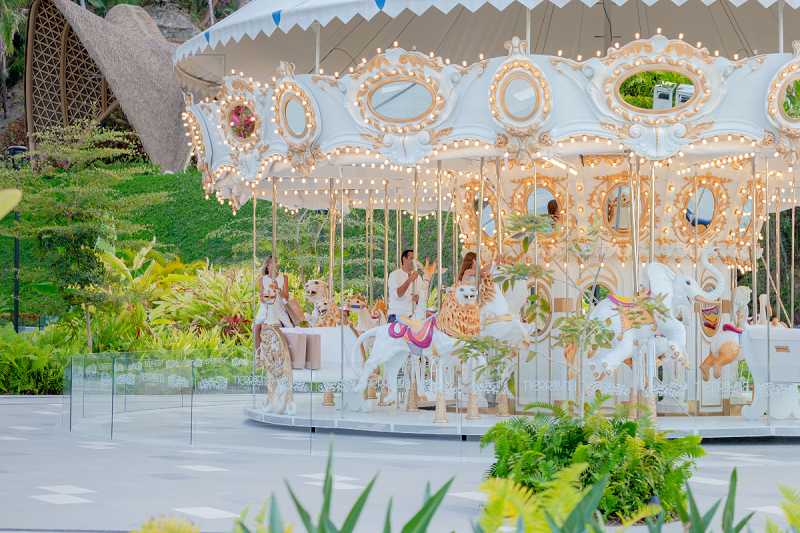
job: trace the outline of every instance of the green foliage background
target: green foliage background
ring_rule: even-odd
[[[130,218],[131,222],[147,226],[147,230],[131,237],[148,242],[154,235],[162,251],[176,254],[186,263],[208,259],[211,264],[221,266],[252,263],[250,243],[252,227],[252,207],[249,203],[234,217],[229,206],[223,206],[213,200],[204,200],[200,174],[193,169],[181,174],[162,175],[154,167],[151,174],[138,175],[118,188],[125,196],[151,192],[166,192],[169,198],[165,203],[143,208],[139,214]],[[46,296],[32,290],[31,285],[45,274],[38,269],[38,262],[33,255],[30,243],[23,240],[20,244],[21,268],[20,313],[54,314],[59,310],[46,307]],[[3,297],[2,309],[5,313],[12,307],[14,246],[12,238],[2,237],[0,241],[0,293]],[[437,242],[435,217],[419,221],[419,258],[436,257]],[[384,222],[383,210],[375,210],[375,297],[381,297],[383,290],[383,234],[376,229]],[[346,219],[345,240],[364,239],[365,210],[354,209]],[[453,231],[451,218],[443,237],[444,244],[443,251],[444,265],[448,270],[444,278],[444,285],[452,284],[452,263]],[[257,219],[260,231],[271,236],[271,202],[259,201],[257,207]],[[389,239],[390,272],[396,263],[395,241],[396,215],[390,210]],[[410,248],[413,241],[413,220],[407,215],[402,219],[403,247]],[[345,279],[362,278],[366,275],[366,263],[362,262],[346,266]],[[233,239],[224,235],[209,235],[226,226],[236,229],[249,237]],[[361,245],[345,250],[366,258],[366,247]],[[13,219],[13,212],[0,222],[1,226],[10,226]],[[258,248],[265,250],[269,248],[267,243],[259,242]],[[234,251],[235,246],[248,251]],[[263,251],[258,259],[263,260]]]

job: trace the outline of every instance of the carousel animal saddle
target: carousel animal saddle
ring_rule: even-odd
[[[636,298],[616,295],[609,295],[608,298],[610,301],[620,307],[634,307]],[[645,292],[639,294],[642,296],[650,296],[650,291]]]
[[[434,330],[436,325],[436,316],[434,315],[424,320],[418,321],[399,316],[397,317],[397,321],[389,325],[389,335],[393,338],[402,338],[417,356],[422,350],[430,347],[432,343]]]

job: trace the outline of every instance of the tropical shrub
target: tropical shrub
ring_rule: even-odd
[[[62,374],[66,359],[65,355],[73,349],[75,354],[80,347],[72,343],[53,343],[54,339],[37,332],[30,334],[16,334],[11,326],[0,329],[0,392],[4,394],[60,394],[62,389]]]
[[[653,496],[659,495],[667,514],[674,515],[685,495],[680,489],[691,475],[695,459],[705,455],[697,435],[668,440],[667,433],[655,429],[645,408],[639,404],[619,405],[608,419],[598,410],[611,396],[598,396],[587,406],[583,417],[577,417],[557,406],[541,402],[529,404],[523,410],[544,409],[529,417],[515,417],[491,427],[481,440],[482,448],[494,444],[495,462],[486,473],[487,477],[511,478],[537,493],[547,488],[559,471],[571,464],[584,463],[589,465],[580,477],[584,487],[596,484],[607,475],[608,483],[599,504],[599,509],[605,517],[617,519],[631,516]],[[634,421],[628,418],[635,410],[640,410]]]
[[[27,133],[26,118],[24,115],[10,122],[7,127],[0,132],[0,150],[4,156],[5,155],[9,146],[27,146]]]
[[[606,476],[590,488],[580,490],[577,476],[586,465],[580,464],[571,466],[560,472],[550,487],[538,494],[525,487],[510,480],[493,480],[485,482],[488,500],[474,529],[474,533],[487,533],[501,531],[514,531],[518,533],[607,533],[603,518],[596,511],[609,481]],[[702,515],[690,489],[686,484],[686,501],[680,498],[676,509],[685,533],[706,533],[722,500],[718,501]],[[620,533],[644,519],[650,533],[663,533],[666,515],[657,497],[653,499],[657,502],[643,505],[636,514],[623,521]],[[732,473],[727,497],[721,519],[722,533],[740,533],[754,513],[734,524],[735,493],[737,482],[737,474],[735,468]],[[655,523],[651,518],[658,514]],[[776,530],[768,533],[780,533]]]

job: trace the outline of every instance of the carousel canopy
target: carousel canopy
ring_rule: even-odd
[[[209,95],[217,92],[224,75],[234,71],[259,80],[269,80],[280,61],[292,61],[298,73],[311,74],[315,68],[315,23],[320,25],[320,66],[326,74],[342,73],[397,41],[400,46],[447,58],[458,63],[476,61],[481,53],[490,58],[504,54],[503,44],[513,36],[526,37],[526,7],[532,9],[530,53],[556,55],[560,49],[565,57],[591,57],[615,43],[654,35],[660,27],[664,35],[696,43],[731,59],[779,51],[777,0],[724,1],[704,0],[655,0],[597,3],[593,0],[524,1],[444,0],[409,2],[394,0],[280,0],[255,0],[213,27],[183,44],[174,55],[175,72],[181,84]],[[788,46],[793,37],[791,30],[800,24],[800,15],[793,9],[784,9],[784,43]],[[786,0],[786,5],[797,8],[800,0]]]

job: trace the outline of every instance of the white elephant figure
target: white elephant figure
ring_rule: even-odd
[[[710,342],[709,354],[700,366],[703,380],[709,381],[712,368],[714,379],[720,379],[722,371],[722,367],[736,361],[740,352],[740,337],[742,325],[747,322],[748,310],[752,289],[748,287],[740,286],[734,290],[731,300],[731,318],[735,320],[735,324],[726,324],[722,326],[722,331],[717,332]]]
[[[742,416],[748,420],[755,420],[767,413],[774,419],[785,419],[791,416],[795,419],[800,419],[800,406],[798,402],[798,383],[800,383],[800,365],[797,360],[800,353],[800,329],[761,325],[751,325],[744,323],[742,327],[741,342],[741,351],[754,381],[753,403],[742,407]]]
[[[710,264],[708,259],[713,250],[709,249],[702,254],[700,262],[715,279],[716,287],[707,293],[692,277],[677,273],[668,266],[660,263],[650,263],[644,269],[645,287],[652,297],[664,296],[663,304],[669,311],[666,317],[650,317],[645,310],[633,305],[633,300],[610,296],[599,303],[590,314],[590,319],[597,319],[604,323],[609,320],[614,333],[610,348],[602,348],[585,356],[584,367],[596,382],[612,374],[625,360],[633,356],[635,344],[644,345],[646,340],[659,333],[666,337],[672,359],[682,362],[688,360],[686,349],[686,332],[684,324],[677,317],[677,308],[681,306],[691,306],[697,302],[710,305],[717,304],[725,286],[725,280],[721,272]],[[644,319],[645,323],[633,328],[632,318]]]

